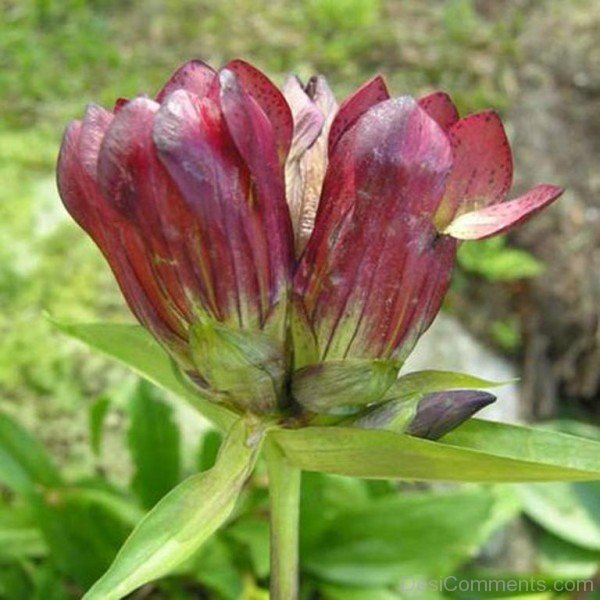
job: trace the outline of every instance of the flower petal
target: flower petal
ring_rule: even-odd
[[[164,102],[167,97],[176,90],[183,89],[195,94],[201,98],[207,95],[215,80],[216,72],[210,66],[199,60],[192,60],[187,62],[177,69],[157,95],[156,101],[160,103]]]
[[[448,94],[444,92],[434,92],[418,100],[419,105],[446,131],[450,129],[459,119],[459,114],[457,108]]]
[[[334,148],[340,139],[343,133],[349,129],[358,119],[362,115],[370,108],[375,105],[390,98],[386,83],[383,76],[379,75],[364,84],[353,94],[342,103],[333,121],[330,129],[328,147],[328,153],[331,157]]]
[[[462,214],[452,221],[443,233],[461,240],[471,240],[482,239],[506,232],[526,220],[557,199],[563,193],[564,189],[551,185],[543,184],[534,188],[522,196],[516,199],[487,207],[479,210]]]
[[[127,104],[113,119],[104,136],[98,159],[98,181],[100,190],[107,202],[135,227],[141,236],[148,253],[148,263],[137,267],[153,279],[162,291],[163,303],[175,320],[180,321],[183,332],[193,317],[193,303],[201,301],[192,277],[186,277],[185,266],[180,263],[165,232],[178,224],[172,223],[171,200],[176,201],[177,191],[157,157],[152,138],[153,123],[159,105],[150,99],[140,97]]]
[[[134,227],[106,202],[98,190],[92,168],[93,154],[90,149],[97,147],[111,119],[103,117],[105,112],[95,107],[87,112],[84,124],[77,122],[71,124],[65,134],[58,162],[58,186],[60,195],[68,211],[78,223],[93,239],[105,256],[132,311],[141,323],[149,329],[184,365],[190,366],[187,355],[187,351],[179,324],[166,309],[161,291],[152,276],[148,274],[146,266],[151,263],[141,239]],[[85,167],[81,157],[86,157]]]
[[[460,390],[431,393],[421,399],[418,405],[415,417],[406,429],[406,433],[418,437],[434,440],[438,439],[459,426],[483,408],[493,403],[497,398],[493,395],[484,391]]]
[[[513,169],[511,149],[499,116],[493,111],[484,111],[462,119],[449,129],[449,136],[453,147],[454,159],[452,171],[447,183],[445,195],[434,220],[439,230],[443,230],[457,214],[468,212],[503,201],[511,186]]]
[[[291,260],[291,241],[284,238],[289,232],[289,223],[281,179],[273,169],[265,165],[263,173],[255,173],[263,160],[268,162],[269,137],[256,144],[257,152],[249,169],[238,152],[238,148],[248,150],[256,133],[252,128],[254,122],[247,106],[227,107],[231,123],[227,123],[218,106],[209,97],[201,100],[185,91],[176,91],[162,106],[155,121],[154,138],[161,160],[176,183],[193,216],[189,233],[208,287],[213,289],[219,311],[217,319],[250,328],[262,327],[273,309],[282,300],[288,280]],[[232,139],[230,129],[236,131],[237,145]],[[271,154],[275,153],[271,135]],[[225,105],[234,100],[225,98]],[[185,231],[185,225],[179,224],[180,229]],[[230,92],[221,90],[226,97]]]
[[[282,93],[271,81],[266,75],[245,61],[239,60],[232,60],[224,68],[235,73],[245,91],[252,96],[262,109],[270,121],[273,128],[280,159],[283,163],[289,151],[292,140],[294,127],[291,111]]]
[[[295,277],[295,291],[302,299],[316,334],[322,358],[332,360],[349,356],[360,358],[389,357],[395,350],[401,331],[408,331],[407,314],[415,321],[428,309],[433,290],[422,296],[432,280],[438,282],[437,276],[428,279],[428,271],[440,251],[440,240],[431,222],[431,217],[437,208],[451,164],[451,150],[447,137],[435,122],[411,98],[405,97],[383,102],[371,108],[341,140],[330,159],[315,228]],[[441,274],[445,283],[447,276],[444,265]],[[445,241],[441,247],[447,253]]]
[[[318,106],[311,100],[305,91],[297,77],[291,75],[286,81],[283,88],[283,93],[291,109],[294,123],[294,132],[288,162],[296,160],[314,143],[322,128],[325,118]]]

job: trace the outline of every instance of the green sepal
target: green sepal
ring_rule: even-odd
[[[483,379],[467,374],[452,371],[430,370],[423,370],[409,373],[399,378],[388,389],[382,401],[411,399],[414,394],[424,395],[435,392],[464,389],[487,389],[506,385],[513,381],[496,382]]]
[[[351,359],[339,361],[332,361],[311,365],[298,370],[294,374],[292,380],[292,396],[304,408],[315,413],[340,415],[357,413],[362,407],[381,400],[388,389],[396,379],[399,366],[395,361]]]
[[[352,422],[353,426],[368,429],[380,429],[392,431],[398,433],[403,433],[416,416],[419,403],[423,399],[423,394],[414,394],[400,400],[391,400],[372,408],[355,418]]]
[[[290,332],[293,350],[293,357],[294,369],[298,370],[309,365],[317,363],[319,359],[319,355],[318,344],[313,330],[309,322],[304,308],[300,299],[295,298],[293,302],[292,309],[290,312]]]
[[[286,362],[283,348],[269,336],[260,331],[247,332],[233,329],[214,321],[204,320],[190,326],[190,343],[193,360],[200,374],[214,390],[224,396],[224,401],[240,409],[258,414],[266,414],[275,411],[282,395],[286,366]]]

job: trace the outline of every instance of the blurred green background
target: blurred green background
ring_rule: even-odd
[[[129,319],[106,265],[88,238],[68,219],[56,194],[53,171],[62,132],[67,121],[80,117],[87,101],[111,106],[116,97],[155,92],[177,65],[195,56],[216,66],[240,56],[262,68],[280,83],[289,71],[306,78],[315,72],[326,74],[339,99],[379,71],[385,74],[394,93],[420,94],[440,88],[451,92],[463,113],[493,106],[504,114],[517,151],[518,186],[542,175],[567,186],[576,177],[563,207],[517,238],[464,247],[447,309],[489,346],[524,368],[526,417],[568,417],[594,424],[598,417],[598,310],[597,267],[598,247],[598,180],[592,178],[593,153],[587,151],[598,125],[598,30],[600,14],[595,0],[552,1],[398,0],[235,0],[219,2],[200,0],[0,0],[0,414],[0,461],[9,459],[7,440],[27,438],[16,422],[32,432],[33,464],[48,462],[33,439],[39,439],[67,482],[90,481],[120,498],[138,498],[119,507],[117,525],[98,530],[97,518],[85,512],[96,500],[57,506],[43,495],[32,515],[22,487],[0,486],[0,542],[24,551],[0,552],[0,598],[73,598],[104,567],[135,516],[149,503],[147,488],[164,491],[198,460],[197,439],[201,424],[172,411],[170,401],[136,383],[125,371],[52,331],[43,313],[71,321]],[[532,519],[510,525],[527,547],[521,561],[505,554],[506,542],[498,539],[485,568],[537,570],[546,577],[591,576],[600,555],[600,490],[563,486],[541,495],[534,487],[512,504],[513,491],[501,494],[499,518],[491,491],[460,492],[484,495],[491,507],[480,519],[476,538],[457,542],[438,572],[452,572],[480,553],[493,531],[523,509]],[[259,598],[264,580],[264,523],[252,511],[264,501],[264,484],[258,475],[246,522],[209,554],[222,580],[237,582],[228,587],[204,574],[146,590],[144,598]],[[392,577],[360,576],[377,591],[348,590],[362,581],[324,576],[317,553],[307,567],[307,593],[334,599],[397,598]],[[165,418],[174,425],[161,444],[182,449],[171,459],[173,477],[140,485],[140,448],[154,439],[151,425]],[[370,501],[395,502],[395,490],[336,482],[318,484],[332,493],[318,513],[336,513],[359,497],[367,514]],[[81,530],[61,526],[67,515],[78,515]],[[556,283],[558,268],[572,271],[564,287]],[[540,382],[552,381],[544,404],[539,401]],[[250,556],[241,566],[226,553],[243,551]],[[551,144],[567,130],[562,142],[575,157],[563,160],[566,149]],[[93,546],[88,563],[80,565],[74,558]],[[393,573],[406,573],[407,556],[401,556]],[[560,527],[567,510],[573,512],[571,526]],[[54,530],[39,525],[41,518],[57,524]],[[152,415],[140,420],[140,405]],[[591,425],[586,434],[599,435]],[[420,558],[431,563],[431,553]]]

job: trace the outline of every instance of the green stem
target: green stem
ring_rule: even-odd
[[[268,468],[271,509],[271,573],[270,596],[271,600],[296,600],[298,596],[298,567],[299,563],[298,552],[299,510],[301,475],[301,471],[290,465],[279,448],[272,442],[267,444],[265,450]]]

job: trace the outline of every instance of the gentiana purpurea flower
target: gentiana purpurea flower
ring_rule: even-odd
[[[512,182],[512,154],[499,116],[491,110],[461,118],[448,95],[438,92],[417,100],[407,96],[392,98],[382,77],[372,79],[339,105],[323,76],[312,77],[306,85],[291,76],[280,91],[262,72],[237,59],[218,71],[197,60],[183,65],[156,96],[119,100],[111,112],[92,104],[83,119],[68,126],[58,164],[59,192],[69,212],[92,237],[105,256],[135,317],[154,335],[199,392],[237,412],[247,412],[306,423],[325,414],[385,427],[386,414],[395,420],[400,402],[394,399],[398,373],[407,356],[441,308],[461,240],[481,239],[508,231],[560,196],[561,188],[541,184],[516,200],[505,201]],[[437,438],[494,399],[488,393],[456,391],[410,398],[414,409],[402,429],[415,435]]]

